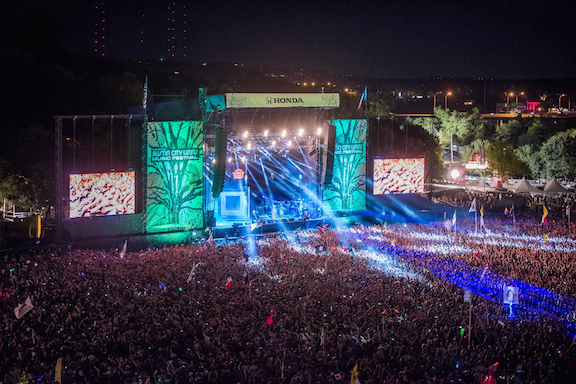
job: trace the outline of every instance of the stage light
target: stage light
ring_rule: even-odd
[[[267,137],[269,132],[267,129],[264,131],[264,136]]]
[[[281,134],[282,139],[283,138],[286,137],[286,130],[283,130]]]
[[[458,169],[452,169],[450,174],[453,179],[457,179],[460,175],[460,173]]]
[[[212,159],[212,164],[216,164],[216,159]]]
[[[271,144],[272,148],[273,147],[276,145],[276,141],[274,139]]]
[[[230,163],[232,162],[232,158],[230,157],[229,156],[227,160],[229,164]]]
[[[246,162],[246,157],[242,156],[241,159],[243,162]]]
[[[292,143],[290,140],[287,142],[287,146],[290,147],[291,147]]]
[[[246,131],[243,133],[243,137],[246,138],[248,135],[248,131]]]
[[[322,128],[320,127],[318,127],[317,131],[317,135],[321,135],[322,133]]]
[[[248,143],[247,146],[248,149],[251,149],[252,147],[252,143]]]
[[[300,128],[298,134],[298,136],[302,136],[304,132],[304,129],[302,128]]]

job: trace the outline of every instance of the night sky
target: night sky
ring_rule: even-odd
[[[343,1],[305,2],[283,1],[252,2],[115,0],[101,1],[62,1],[54,3],[43,1],[24,1],[6,6],[4,16],[38,11],[61,20],[63,46],[70,50],[86,50],[112,58],[160,58],[194,62],[238,62],[251,66],[285,68],[290,67],[316,68],[339,74],[354,74],[392,78],[410,78],[435,76],[502,78],[564,78],[576,76],[575,32],[573,18],[576,7],[569,1],[516,0],[502,1]],[[28,28],[36,33],[43,33],[25,23],[18,28]],[[105,11],[103,23],[101,11]]]

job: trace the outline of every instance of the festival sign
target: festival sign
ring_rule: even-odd
[[[155,232],[203,228],[203,213],[202,209],[203,197],[202,169],[203,159],[202,147],[203,143],[203,127],[202,122],[194,121],[179,121],[175,122],[152,122],[147,125],[147,204],[146,211],[147,215],[146,228],[148,232]]]
[[[366,184],[366,140],[368,128],[368,121],[364,119],[357,120],[336,120],[332,123],[336,128],[336,134],[332,182],[324,187],[323,197],[325,203],[325,210],[330,210],[334,212],[353,211],[366,210],[365,190]]]
[[[335,108],[339,107],[340,103],[339,93],[270,93],[226,93],[226,108],[273,108],[296,107],[312,107]]]

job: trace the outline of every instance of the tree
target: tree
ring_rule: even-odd
[[[539,154],[543,166],[542,169],[543,173],[547,178],[558,177],[567,177],[571,178],[576,176],[576,129],[572,129],[567,131],[558,133],[545,142],[540,149]]]
[[[461,147],[459,154],[462,161],[470,161],[474,153],[481,152],[482,148],[486,149],[490,143],[488,140],[478,139],[468,145]]]
[[[518,120],[512,120],[500,126],[496,131],[496,139],[512,145],[515,149],[518,145],[519,137],[527,132],[526,126],[522,125]]]
[[[387,95],[368,92],[367,108],[365,108],[363,104],[362,108],[358,109],[358,106],[360,101],[361,95],[354,95],[347,93],[340,93],[340,107],[334,110],[334,114],[336,118],[346,119],[361,118],[384,116],[389,114],[392,103],[391,99]]]
[[[512,146],[501,141],[493,141],[488,147],[486,151],[486,157],[490,167],[490,170],[497,171],[499,175],[506,179],[517,175],[523,171],[526,167],[524,163],[518,159]]]
[[[528,167],[532,177],[539,177],[542,172],[542,161],[540,157],[540,153],[538,149],[531,145],[526,144],[515,149],[515,153],[519,160],[525,163]]]

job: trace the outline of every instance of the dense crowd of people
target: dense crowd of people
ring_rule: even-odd
[[[468,339],[469,304],[463,302],[462,289],[433,275],[416,262],[407,259],[400,261],[404,269],[414,271],[415,278],[393,276],[367,259],[356,257],[342,245],[342,235],[336,231],[314,232],[293,236],[272,236],[250,244],[205,244],[170,247],[152,251],[129,253],[121,259],[118,251],[79,250],[63,253],[44,253],[5,257],[0,276],[2,319],[0,339],[0,380],[4,383],[54,383],[56,361],[62,357],[62,383],[349,383],[352,369],[357,365],[360,383],[479,383],[492,368],[498,382],[523,383],[566,383],[576,375],[576,345],[561,321],[544,315],[534,318],[508,318],[507,308],[499,304],[473,297],[471,340]],[[480,257],[464,254],[452,255],[478,268],[489,261],[491,270],[574,296],[574,263],[566,252],[489,245]],[[408,230],[448,232],[440,226],[396,225],[393,237],[383,237],[382,241],[408,247],[419,241],[405,236]],[[18,320],[13,309],[30,297],[34,308]],[[329,251],[316,255],[313,246],[326,242]],[[514,231],[529,233],[530,223],[517,223]],[[492,231],[504,231],[504,223],[490,222]],[[360,257],[362,243],[352,246]],[[467,242],[465,235],[455,241]]]

